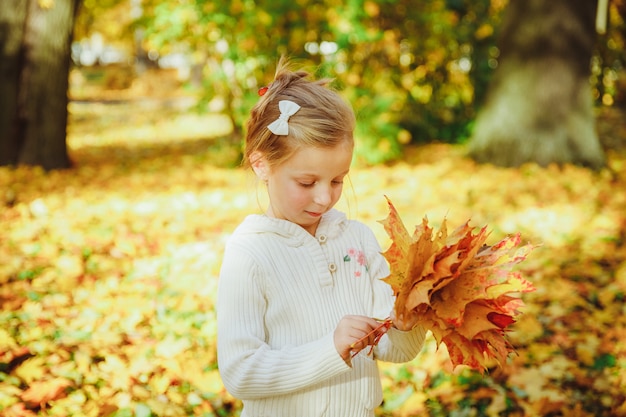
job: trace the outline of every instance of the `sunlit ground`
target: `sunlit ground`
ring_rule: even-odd
[[[99,101],[72,103],[68,142],[75,168],[46,174],[37,168],[0,168],[0,412],[4,415],[170,416],[191,415],[235,415],[240,404],[223,390],[215,364],[215,291],[224,241],[247,213],[262,211],[266,202],[263,189],[248,172],[227,167],[234,153],[220,144],[232,128],[224,116],[191,113],[189,96],[173,100]],[[623,149],[609,152],[609,168],[597,174],[578,167],[564,167],[505,169],[476,164],[463,157],[462,147],[436,144],[407,151],[405,160],[389,166],[354,167],[340,209],[371,226],[384,248],[389,242],[379,221],[387,216],[385,194],[393,201],[406,225],[418,224],[425,215],[436,226],[446,217],[451,227],[470,220],[475,227],[489,226],[493,243],[506,234],[521,232],[524,241],[540,245],[519,268],[538,290],[524,297],[528,307],[510,337],[518,352],[503,368],[494,368],[484,376],[449,367],[444,346],[438,350],[432,338],[418,359],[404,366],[382,366],[386,400],[378,415],[530,415],[625,416],[626,368],[626,245],[626,159]]]

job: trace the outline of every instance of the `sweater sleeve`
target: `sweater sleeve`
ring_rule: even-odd
[[[401,363],[413,360],[420,352],[424,343],[426,331],[423,327],[418,326],[409,331],[402,331],[392,327],[381,339],[373,351],[376,359],[388,362]],[[391,313],[395,299],[389,285],[377,278],[372,278],[378,281],[374,285],[376,286],[375,297],[377,297],[375,304],[388,306],[386,318]]]
[[[421,351],[425,338],[426,330],[419,326],[409,331],[403,331],[392,328],[383,336],[374,350],[375,358],[382,361],[399,363],[413,360]],[[390,275],[388,263],[382,254],[382,250],[371,230],[367,229],[365,246],[368,253],[368,259],[371,259],[370,269],[374,290],[374,317],[382,319],[387,317],[391,314],[395,300],[391,287],[381,279]]]
[[[264,294],[263,273],[253,258],[240,250],[227,247],[225,253],[220,274],[217,303],[218,349],[218,365],[224,385],[234,397],[245,400],[284,394],[300,390],[347,371],[350,369],[335,349],[332,333],[306,344],[273,348],[267,343],[264,319],[267,304]]]

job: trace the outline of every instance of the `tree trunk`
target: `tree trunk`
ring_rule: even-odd
[[[583,0],[510,0],[503,23],[499,41],[500,61],[490,85],[484,108],[478,114],[472,139],[469,143],[469,155],[479,162],[515,167],[528,162],[535,162],[541,165],[572,163],[598,169],[605,165],[605,157],[596,132],[590,81],[590,65],[595,35],[595,1]]]
[[[5,0],[0,10],[0,87],[0,165],[15,165],[20,164],[39,165],[47,169],[67,168],[70,164],[67,153],[66,136],[70,51],[74,19],[80,0]]]

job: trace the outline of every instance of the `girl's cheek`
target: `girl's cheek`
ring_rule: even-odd
[[[340,199],[342,194],[343,188],[344,187],[337,187],[337,189],[335,191],[333,201],[336,202]]]

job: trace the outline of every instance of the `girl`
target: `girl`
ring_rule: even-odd
[[[286,60],[281,59],[274,80],[253,109],[248,122],[244,161],[267,187],[269,205],[264,215],[250,215],[240,224],[227,243],[220,275],[217,310],[218,324],[218,364],[225,387],[243,402],[242,417],[351,417],[374,416],[374,409],[382,402],[382,392],[376,360],[403,362],[412,360],[421,350],[425,333],[422,327],[413,328],[416,317],[393,318],[393,290],[380,279],[389,275],[388,267],[372,231],[333,208],[341,196],[344,180],[349,173],[353,152],[354,113],[338,94],[327,87],[328,80],[309,80],[306,71],[288,71]],[[384,318],[391,315],[394,320],[393,328],[374,331],[380,323],[372,317]]]

